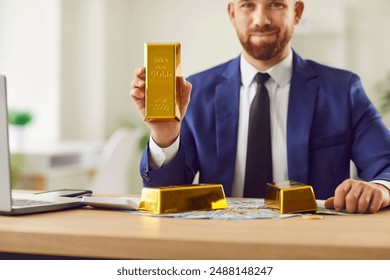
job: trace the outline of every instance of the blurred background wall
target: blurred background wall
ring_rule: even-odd
[[[129,97],[130,84],[135,67],[143,64],[143,42],[178,41],[182,43],[182,73],[186,76],[226,61],[239,55],[241,49],[227,14],[227,0],[0,0],[0,72],[8,77],[9,108],[29,109],[35,117],[26,134],[26,141],[57,140],[78,140],[105,141],[118,127],[130,125],[145,127]],[[381,106],[380,93],[377,88],[390,74],[390,38],[388,30],[390,26],[390,0],[367,1],[363,0],[305,0],[306,8],[301,24],[297,28],[293,48],[304,57],[338,67],[349,69],[359,74],[367,93],[376,106]],[[390,123],[388,115],[385,122]]]

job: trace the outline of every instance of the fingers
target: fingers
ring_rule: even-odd
[[[362,188],[358,186],[352,187],[352,183],[349,188],[349,190],[346,196],[345,197],[345,208],[348,213],[353,213],[357,212],[359,206],[361,202],[361,195],[363,190]]]
[[[379,209],[379,205],[378,203],[376,207],[376,202],[373,201],[373,195],[374,197],[373,190],[373,189],[368,188],[364,188],[360,196],[359,200],[357,204],[357,208],[356,211],[360,213],[366,213],[371,212],[370,209],[373,209],[376,213]],[[372,203],[372,207],[370,206]]]
[[[372,196],[370,200],[370,204],[368,205],[367,209],[360,211],[360,208],[359,211],[361,213],[367,212],[370,213],[375,213],[379,211],[382,207],[386,207],[381,205],[381,197],[380,192],[374,191]]]
[[[185,79],[183,76],[179,76],[178,79],[179,79],[179,83],[182,94],[189,96],[191,92],[192,88],[192,84],[186,80]]]
[[[136,68],[134,72],[135,76],[136,77],[137,77],[144,80],[145,78],[146,68],[143,66]]]
[[[324,203],[325,208],[330,209],[334,209],[334,197],[331,197],[327,199]]]
[[[185,114],[189,103],[190,101],[190,97],[192,89],[192,85],[190,82],[186,81],[184,77],[182,76],[178,76],[177,79],[177,83],[179,90],[179,94],[178,98],[180,99],[180,111],[183,118]]]
[[[349,182],[349,180],[346,180],[336,188],[334,200],[334,208],[338,211],[340,211],[344,209],[345,207],[345,199],[348,193],[351,188],[351,186]]]
[[[192,88],[192,84],[189,82],[185,80],[183,76],[181,76],[177,78],[179,78],[180,90],[181,98],[181,102],[182,102],[187,106],[190,100],[190,96]]]
[[[372,184],[375,186],[377,190],[374,194],[374,197],[372,201],[378,204],[380,209],[384,208],[390,205],[390,189],[384,185],[377,183]],[[375,205],[372,205],[373,203],[369,206],[371,207],[375,207]]]
[[[134,78],[132,82],[131,83],[131,88],[130,94],[133,99],[137,100],[141,98],[144,98],[145,94],[145,67],[138,67],[140,68],[136,68],[134,72]]]
[[[344,209],[349,213],[353,213],[357,212],[362,213],[376,213],[382,208],[388,205],[389,196],[389,192],[386,187],[378,184],[370,183],[362,181],[350,179],[346,180],[336,188],[335,194],[334,198],[329,198],[325,203],[325,208],[334,208],[338,211],[342,211]]]
[[[368,209],[370,206],[370,197],[367,192],[361,195],[359,199],[359,203],[357,203],[358,211],[359,213],[376,212],[380,209],[379,208],[374,206],[368,210]],[[324,206],[328,209],[335,209],[334,197],[330,197],[325,201]],[[347,207],[345,208],[349,209],[348,212],[351,211],[355,212],[355,210],[351,209],[354,207],[349,206],[349,208]],[[338,204],[337,210],[340,211],[341,211],[342,208],[338,208],[340,207]]]
[[[134,88],[130,90],[130,94],[131,98],[135,101],[138,101],[140,99],[144,99],[145,95],[144,91],[138,88]]]
[[[135,69],[134,74],[134,78],[132,82],[131,81],[131,86],[130,95],[136,106],[142,118],[144,118],[145,110],[145,67],[140,67]]]

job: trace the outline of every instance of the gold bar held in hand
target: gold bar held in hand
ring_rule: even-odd
[[[178,87],[177,78],[180,74],[180,67],[181,61],[180,57],[181,53],[181,47],[180,43],[145,43],[145,68],[146,66],[145,91],[146,96],[145,105],[145,121],[181,121],[180,107],[180,103],[178,95]]]

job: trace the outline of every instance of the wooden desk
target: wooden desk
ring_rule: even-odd
[[[278,220],[257,220],[235,221],[207,220],[194,220],[148,217],[129,214],[125,211],[116,211],[83,209],[16,217],[0,216],[0,252],[69,256],[89,258],[126,259],[390,259],[390,209],[373,215],[341,216],[326,216],[321,220],[306,220],[300,217]]]

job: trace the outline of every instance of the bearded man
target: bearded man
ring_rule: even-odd
[[[344,209],[349,212],[374,213],[389,205],[390,195],[390,134],[377,111],[367,97],[358,76],[348,71],[333,68],[303,59],[291,49],[291,43],[295,27],[301,19],[304,9],[304,2],[295,0],[234,0],[228,4],[228,13],[243,48],[242,53],[235,59],[185,79],[180,77],[181,112],[184,117],[183,122],[146,122],[151,130],[151,137],[141,160],[140,169],[145,187],[163,185],[190,184],[199,171],[199,183],[222,183],[227,196],[242,197],[264,197],[264,183],[272,181],[295,180],[312,186],[317,198],[327,200],[325,205],[329,208]],[[130,94],[143,118],[145,114],[145,68],[136,69]],[[360,180],[350,178],[350,161],[355,162]]]

